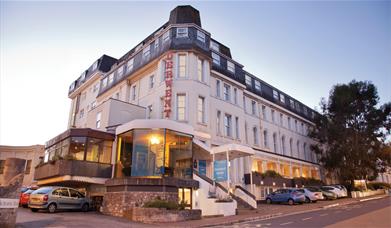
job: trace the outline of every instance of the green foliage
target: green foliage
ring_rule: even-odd
[[[370,182],[372,183],[367,183],[367,188],[372,190],[383,189],[390,189],[391,187],[391,185],[387,183],[381,182]]]
[[[311,129],[309,134],[318,144],[311,147],[320,157],[320,162],[327,170],[336,174],[340,179],[340,183],[353,183],[352,180],[359,179],[367,179],[372,176],[373,177],[384,170],[386,166],[391,164],[391,155],[390,144],[385,144],[386,138],[390,135],[391,119],[391,103],[385,104],[379,107],[379,99],[376,87],[370,82],[352,81],[348,84],[339,84],[333,87],[327,102],[324,98],[321,103],[322,115],[317,115],[314,120],[315,126]]]
[[[186,202],[182,201],[183,202],[179,203],[172,201],[162,200],[159,198],[154,199],[156,200],[149,201],[145,203],[143,207],[148,208],[164,208],[168,210],[184,210],[186,206]]]
[[[263,178],[267,177],[276,178],[282,178],[282,176],[280,174],[273,170],[266,170],[264,173],[260,174],[262,177]]]

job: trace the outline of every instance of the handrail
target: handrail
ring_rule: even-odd
[[[241,186],[240,185],[236,185],[235,188],[237,188],[241,190],[247,194],[248,195],[255,200],[256,199],[255,195],[254,195],[247,190]]]
[[[194,175],[195,174],[202,179],[212,185],[213,185],[213,180],[208,177],[204,175],[198,174],[200,173],[196,170],[193,170]],[[224,186],[217,182],[215,182],[215,185],[221,189],[225,192],[228,193],[228,191]]]

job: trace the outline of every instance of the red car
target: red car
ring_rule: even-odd
[[[31,193],[36,190],[33,189],[30,189],[26,191],[22,193],[21,192],[19,204],[23,207],[26,208],[28,207],[29,198]]]

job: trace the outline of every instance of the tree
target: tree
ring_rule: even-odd
[[[314,120],[315,126],[310,130],[309,135],[318,143],[312,146],[313,151],[321,158],[319,160],[326,170],[334,173],[342,183],[353,184],[353,180],[358,179],[369,179],[377,176],[378,173],[384,171],[384,168],[391,164],[391,153],[389,147],[386,143],[390,136],[391,116],[391,103],[387,103],[379,107],[379,99],[376,88],[371,82],[353,81],[348,84],[338,84],[333,87],[327,101],[323,98],[321,102],[321,115],[317,115]]]

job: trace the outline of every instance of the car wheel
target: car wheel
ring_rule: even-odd
[[[293,199],[289,199],[288,202],[289,205],[293,205],[294,203]]]
[[[269,204],[273,203],[272,202],[272,201],[269,197],[267,200],[266,198],[266,203]]]
[[[305,203],[310,203],[312,201],[308,198],[310,197],[305,197]]]
[[[57,208],[56,204],[53,203],[48,206],[48,210],[51,214],[52,213],[56,212]]]
[[[88,203],[87,203],[83,204],[83,205],[81,209],[83,212],[88,212],[89,208],[89,207]]]
[[[36,208],[31,208],[32,213],[33,212],[37,212],[39,210]]]

